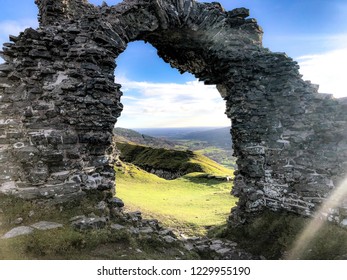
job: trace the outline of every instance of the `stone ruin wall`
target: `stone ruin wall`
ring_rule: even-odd
[[[117,56],[124,51],[128,43],[137,40],[149,41],[158,51],[158,55],[181,72],[188,71],[207,84],[215,84],[226,103],[226,114],[231,119],[234,156],[238,158],[233,194],[239,197],[238,207],[232,210],[231,221],[242,222],[247,216],[267,208],[275,211],[286,210],[310,217],[345,177],[347,166],[347,99],[334,99],[330,94],[317,93],[318,87],[301,79],[297,63],[283,53],[274,53],[262,47],[262,30],[244,8],[226,11],[217,3],[199,3],[192,0],[126,0],[115,6],[93,6],[85,0],[35,0],[40,10],[38,30],[28,28],[17,37],[10,36],[11,42],[4,45],[1,55],[5,61],[0,68],[0,192],[31,200],[40,200],[56,203],[75,200],[89,193],[100,193],[106,201],[113,196],[115,176],[112,164],[112,130],[122,110],[120,85],[113,82]],[[346,223],[347,201],[342,199],[338,208],[322,214],[338,223]]]

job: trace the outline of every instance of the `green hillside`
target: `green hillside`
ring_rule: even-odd
[[[184,151],[172,150],[161,148],[155,149],[155,148],[127,143],[122,143],[118,142],[116,144],[121,153],[121,160],[135,165],[145,170],[149,171],[153,169],[156,170],[162,170],[183,175],[195,172],[200,172],[210,174],[217,176],[232,176],[232,171],[220,165],[214,161],[200,154],[195,153],[191,151]]]

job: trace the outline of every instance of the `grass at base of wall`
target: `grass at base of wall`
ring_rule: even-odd
[[[256,255],[262,255],[268,259],[286,259],[290,251],[293,247],[294,242],[298,239],[303,230],[309,223],[311,219],[286,212],[280,213],[268,211],[264,211],[251,219],[245,225],[221,227],[219,231],[215,230],[212,234],[236,241],[241,247]],[[331,223],[327,222],[316,234],[313,240],[308,244],[307,248],[298,259],[318,260],[341,259],[347,259],[347,230]]]
[[[39,204],[10,196],[0,195],[0,260],[68,260],[72,259],[79,260],[98,260],[102,259],[115,260],[156,259],[196,259],[198,256],[186,250],[179,244],[163,242],[158,236],[152,235],[132,234],[127,230],[120,230],[116,231],[109,228],[105,228],[96,230],[78,231],[72,228],[70,220],[74,216],[91,214],[102,215],[96,207],[97,197],[92,195],[76,202],[55,206],[51,205]],[[35,230],[31,235],[24,235],[8,239],[1,239],[1,236],[13,228],[20,226],[29,226],[39,221],[60,222],[64,227],[45,231]],[[16,222],[19,217],[23,219],[20,223]],[[115,220],[111,222],[118,223]]]
[[[76,231],[69,227],[45,231],[36,231],[32,234],[9,239],[0,239],[0,260],[103,260],[143,260],[150,259],[154,260],[185,259],[198,259],[199,257],[193,253],[189,252],[179,245],[166,243],[154,236],[140,235],[134,236],[125,231],[113,231],[109,229],[104,229],[92,230],[81,232]]]
[[[35,201],[23,200],[23,199],[8,195],[0,194],[0,235],[19,224],[32,224],[41,221],[52,221],[60,223],[65,223],[74,216],[83,215],[87,215],[93,212],[95,214],[100,216],[107,214],[103,211],[99,210],[95,207],[98,202],[101,201],[104,195],[97,191],[91,191],[85,196],[70,202],[59,204],[52,204],[48,201]],[[18,218],[22,220],[20,223],[17,223]]]

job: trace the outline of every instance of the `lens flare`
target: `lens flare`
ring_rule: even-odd
[[[302,232],[295,243],[293,248],[287,256],[287,259],[300,259],[303,255],[314,238],[320,230],[327,220],[326,216],[339,206],[343,201],[343,200],[347,198],[347,176],[342,182],[333,192],[330,196],[323,204],[320,208],[315,214],[312,220]]]

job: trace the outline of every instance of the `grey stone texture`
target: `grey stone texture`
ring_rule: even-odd
[[[39,230],[47,230],[59,228],[63,227],[63,225],[59,223],[54,222],[40,221],[30,226],[32,227]]]
[[[107,218],[103,217],[96,216],[92,215],[91,217],[79,216],[81,217],[75,217],[76,219],[73,218],[72,225],[73,228],[77,230],[82,231],[94,229],[101,229],[106,227],[107,223]]]
[[[13,238],[18,236],[31,234],[34,230],[32,227],[24,226],[20,226],[12,229],[5,234],[0,238],[5,239]]]
[[[63,225],[55,222],[41,221],[36,223],[29,226],[19,226],[12,229],[6,233],[0,238],[5,239],[7,239],[12,238],[23,235],[28,235],[34,232],[35,228],[37,230],[49,230],[63,227]]]
[[[57,203],[74,200],[95,191],[104,193],[107,200],[114,192],[115,175],[112,164],[112,130],[122,110],[120,85],[114,82],[117,57],[125,50],[129,42],[142,40],[153,44],[162,59],[181,72],[190,72],[206,84],[215,84],[226,103],[226,113],[232,122],[233,148],[238,167],[232,193],[240,199],[230,218],[232,222],[242,222],[249,216],[266,208],[276,211],[285,210],[308,216],[312,215],[334,190],[346,175],[347,161],[347,99],[335,99],[331,95],[318,92],[318,86],[302,80],[297,63],[283,53],[274,53],[262,46],[262,30],[245,7],[226,12],[218,3],[200,3],[193,0],[126,0],[115,6],[95,6],[84,0],[36,0],[39,10],[40,27],[35,30],[29,27],[17,37],[10,35],[10,43],[5,43],[1,55],[6,62],[0,66],[0,193],[15,195],[24,199],[42,200]],[[336,207],[323,214],[337,223],[346,224],[347,200],[341,196]]]

